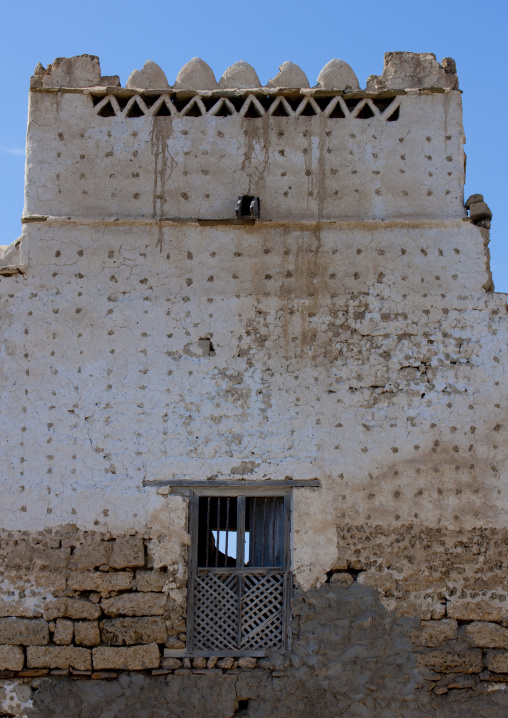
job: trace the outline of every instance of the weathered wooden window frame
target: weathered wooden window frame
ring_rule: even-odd
[[[243,541],[242,529],[245,525],[245,510],[246,498],[283,497],[283,566],[276,569],[269,567],[260,568],[230,567],[217,569],[211,568],[206,569],[207,573],[217,572],[244,575],[260,573],[283,573],[282,644],[282,650],[289,650],[290,644],[291,601],[292,587],[291,560],[291,533],[292,487],[258,486],[247,487],[222,486],[213,488],[199,487],[189,490],[189,525],[190,539],[188,570],[187,643],[186,655],[194,656],[245,656],[260,657],[265,656],[270,649],[262,650],[245,649],[229,650],[224,649],[202,650],[194,648],[195,586],[198,573],[198,537],[199,497],[236,497],[240,519],[239,543]],[[239,563],[244,563],[242,557]]]

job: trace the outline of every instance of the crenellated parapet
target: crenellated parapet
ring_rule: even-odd
[[[25,220],[35,216],[104,217],[233,221],[238,196],[258,197],[261,209],[257,221],[375,220],[384,219],[459,219],[466,216],[463,202],[464,162],[461,100],[453,61],[447,58],[440,65],[432,54],[386,53],[383,75],[370,77],[363,91],[351,66],[335,58],[323,67],[313,87],[300,66],[284,61],[277,74],[263,86],[255,69],[243,60],[231,65],[218,81],[210,66],[196,57],[182,67],[171,84],[162,68],[152,61],[133,71],[122,88],[119,77],[102,76],[98,58],[90,55],[55,60],[46,70],[39,64],[32,79],[28,139]]]
[[[218,82],[209,64],[196,57],[185,64],[178,73],[173,85],[169,85],[167,77],[162,68],[151,60],[147,61],[141,70],[135,69],[128,77],[124,88],[142,90],[170,90],[209,91],[219,89],[251,89],[258,88],[297,89],[310,88],[309,80],[303,70],[293,62],[287,61],[280,66],[278,73],[263,86],[254,68],[245,61],[239,61],[228,67]],[[425,89],[433,88],[443,90],[458,89],[455,62],[450,58],[444,58],[440,64],[433,53],[390,52],[385,54],[383,75],[379,76],[370,76],[367,81],[367,91],[376,93],[386,90],[402,90],[410,88]],[[104,87],[121,87],[120,78],[116,76],[102,76],[98,56],[82,55],[71,58],[58,58],[45,69],[39,62],[31,79],[31,89]],[[344,60],[332,59],[320,72],[314,90],[360,91],[359,82],[352,68]]]

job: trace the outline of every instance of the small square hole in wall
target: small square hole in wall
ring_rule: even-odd
[[[241,196],[237,199],[235,208],[237,219],[246,219],[244,218],[257,219],[260,217],[260,201],[258,197],[248,196]]]

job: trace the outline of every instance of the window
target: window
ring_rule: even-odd
[[[188,652],[194,655],[263,655],[270,649],[288,649],[290,592],[292,587],[290,569],[290,493],[275,495],[213,495],[190,492],[190,524],[191,542],[189,558],[188,647]]]

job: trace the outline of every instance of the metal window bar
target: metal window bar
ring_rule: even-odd
[[[265,497],[227,496],[221,504],[221,496],[199,498],[192,492],[190,503],[190,519],[191,545],[189,567],[188,634],[188,652],[194,655],[264,655],[267,650],[275,648],[287,649],[289,644],[290,601],[292,584],[290,572],[290,495]],[[236,561],[228,555],[231,539],[236,528]],[[211,540],[214,532],[216,536],[215,548]],[[211,562],[209,555],[215,549]],[[221,533],[224,538],[220,546]]]

